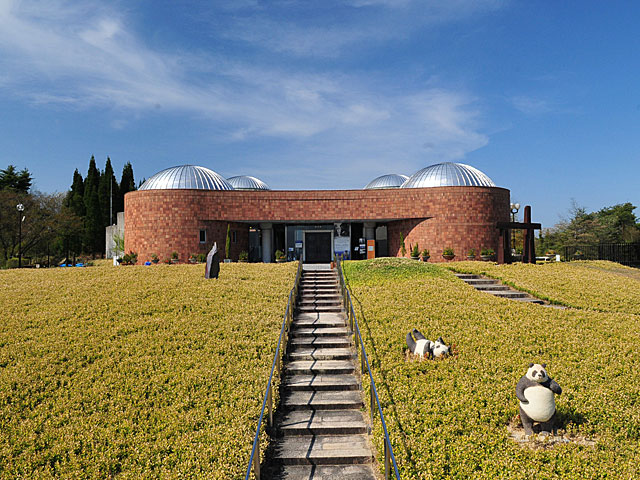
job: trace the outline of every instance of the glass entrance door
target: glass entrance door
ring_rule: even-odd
[[[305,240],[304,244],[305,254],[305,263],[327,263],[331,262],[331,256],[332,252],[331,243],[331,232],[305,232]]]

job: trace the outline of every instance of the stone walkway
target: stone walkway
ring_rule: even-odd
[[[363,407],[361,380],[356,372],[350,334],[339,291],[337,274],[334,270],[305,266],[301,282],[299,299],[291,330],[281,389],[281,403],[274,422],[276,439],[267,453],[263,477],[271,479],[316,479],[374,480],[378,478],[373,469],[373,457],[369,439],[369,426],[362,411]]]
[[[482,277],[479,275],[454,273],[457,277],[478,290],[499,297],[525,302],[543,305],[547,305],[543,300],[536,298],[529,294],[512,288],[509,286],[503,284],[498,280]]]

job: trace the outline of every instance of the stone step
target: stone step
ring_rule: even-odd
[[[297,307],[297,311],[302,312],[339,312],[343,311],[342,304],[338,305],[323,306],[315,305],[301,305]]]
[[[514,300],[523,302],[528,303],[532,303],[541,305],[545,305],[545,301],[532,297],[526,297],[522,298],[514,298]]]
[[[455,273],[454,275],[459,278],[462,279],[477,279],[481,278],[479,275],[475,274],[465,274]]]
[[[290,392],[282,399],[281,403],[286,409],[311,410],[330,410],[353,409],[358,409],[364,406],[360,390],[348,390],[346,391],[296,391]]]
[[[344,319],[338,319],[334,320],[330,319],[321,319],[313,320],[297,319],[292,322],[292,328],[313,328],[336,327],[345,327],[346,325]]]
[[[298,304],[299,306],[318,305],[322,306],[335,305],[342,305],[342,299],[338,297],[334,299],[323,299],[307,298],[303,298],[299,299]]]
[[[301,300],[317,299],[334,300],[342,301],[342,296],[338,293],[332,291],[320,292],[308,292],[308,291],[300,294],[298,297]]]
[[[289,344],[293,348],[306,347],[329,348],[347,348],[351,346],[351,340],[349,336],[330,336],[326,337],[310,336],[302,336],[304,337],[290,338]]]
[[[377,480],[378,478],[370,465],[364,464],[359,465],[342,465],[338,466],[330,465],[282,465],[270,472],[264,472],[269,476],[265,477],[275,480],[356,480]]]
[[[492,284],[488,285],[476,285],[473,287],[480,291],[493,290],[491,291],[506,290],[511,290],[511,288],[507,285]]]
[[[302,374],[298,375],[287,375],[284,379],[282,384],[284,388],[290,391],[334,391],[359,390],[360,386],[358,379],[352,374],[335,375],[329,374],[315,375]]]
[[[288,354],[290,360],[344,360],[353,359],[353,352],[348,348],[296,348]]]
[[[347,374],[355,371],[354,362],[350,360],[295,360],[293,361],[289,361],[285,366],[286,372],[293,374]]]
[[[307,297],[311,298],[315,297],[322,298],[342,298],[339,292],[327,290],[328,291],[304,291],[299,294],[299,298],[307,298]]]
[[[331,327],[311,328],[304,327],[300,328],[292,328],[291,333],[292,337],[313,336],[348,336],[351,332],[345,327]]]
[[[314,273],[306,273],[302,276],[301,280],[312,279],[333,279],[337,280],[338,277],[336,272],[316,272]]]
[[[509,290],[510,291],[496,290],[486,290],[485,293],[488,293],[498,297],[507,298],[513,298],[513,299],[529,297],[528,293]]]
[[[477,279],[463,280],[470,285],[474,286],[477,285],[486,285],[495,284],[499,284],[501,283],[497,280],[492,279],[488,279],[478,278],[480,279]]]
[[[280,419],[278,423],[278,432],[282,435],[341,435],[364,434],[368,431],[363,415],[359,410],[294,410],[289,412]]]
[[[327,287],[325,288],[319,287],[315,288],[303,287],[299,292],[299,297],[307,295],[338,295],[340,294],[339,290],[333,287]]]
[[[361,435],[313,435],[286,437],[275,441],[273,461],[287,465],[342,465],[367,464],[373,461],[366,434]],[[346,478],[341,473],[337,478]]]

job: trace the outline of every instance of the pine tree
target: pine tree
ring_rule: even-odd
[[[7,165],[9,166],[5,169],[0,170],[0,190],[11,190],[25,194],[28,193],[32,183],[32,178],[30,172],[25,168],[18,172],[14,165]]]
[[[118,196],[118,191],[119,187],[117,183],[109,157],[107,157],[105,169],[101,176],[99,184],[99,198],[101,209],[101,215],[104,227],[114,224],[114,217],[117,212],[114,207],[117,206],[110,203]]]
[[[100,204],[99,193],[100,173],[97,168],[93,155],[90,160],[89,169],[85,180],[84,201],[86,212],[84,224],[84,243],[86,250],[94,254],[103,252],[104,236],[104,231]]]

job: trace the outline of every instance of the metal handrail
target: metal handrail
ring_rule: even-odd
[[[245,480],[249,480],[252,466],[256,480],[260,480],[260,457],[259,440],[265,409],[266,406],[268,410],[268,426],[273,427],[273,406],[272,383],[274,372],[277,368],[277,373],[279,376],[281,369],[281,361],[280,348],[284,341],[285,349],[287,344],[289,330],[293,316],[293,310],[297,298],[302,269],[302,261],[299,261],[298,267],[293,287],[290,292],[287,305],[284,316],[268,382],[262,405],[248,466],[246,471]]]
[[[359,340],[360,347],[361,369],[363,376],[366,368],[370,379],[370,407],[371,421],[372,427],[374,422],[374,402],[377,403],[377,407],[384,433],[385,480],[389,480],[390,468],[390,461],[394,469],[396,479],[400,480],[400,477],[395,459],[382,409],[373,377],[371,371],[362,336],[359,327],[349,290],[346,286],[340,258],[336,256],[336,264],[338,272],[345,310],[349,319],[351,331]],[[356,355],[358,352],[358,348],[356,348]]]

